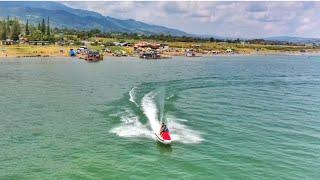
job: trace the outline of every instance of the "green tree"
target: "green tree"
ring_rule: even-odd
[[[21,33],[21,29],[20,24],[18,20],[14,20],[12,27],[12,30],[11,39],[15,40],[19,40],[19,36]]]
[[[40,30],[36,30],[32,32],[31,35],[30,40],[35,40],[36,41],[43,40],[43,36],[41,31]]]
[[[10,19],[8,15],[6,25],[6,35],[8,39],[10,32]]]
[[[101,30],[97,28],[92,28],[94,29],[91,29],[89,33],[93,35],[96,35],[101,33]]]
[[[48,16],[47,25],[47,35],[50,36],[50,21]]]
[[[0,37],[3,41],[4,40],[7,38],[7,27],[5,19],[2,24],[2,26],[1,31],[2,29],[1,37]]]
[[[42,20],[41,27],[41,31],[44,35],[46,31],[46,27],[44,18]]]
[[[30,34],[29,27],[28,19],[25,26],[25,34],[28,35]]]
[[[41,31],[41,27],[40,23],[38,23],[38,27],[37,30]]]

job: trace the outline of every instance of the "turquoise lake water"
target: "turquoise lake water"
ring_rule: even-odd
[[[179,58],[157,61],[144,61],[133,58],[110,58],[98,63],[89,63],[76,59],[47,58],[43,59],[0,59],[0,179],[238,179],[319,179],[320,175],[320,57],[298,56],[253,56],[251,57],[227,57]],[[156,142],[153,132],[158,128],[161,120],[167,123],[172,134],[173,142],[171,146],[164,146]]]

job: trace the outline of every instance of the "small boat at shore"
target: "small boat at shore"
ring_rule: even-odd
[[[168,56],[160,54],[159,52],[152,51],[150,52],[142,52],[139,54],[139,58],[144,59],[169,59],[173,57],[169,56]]]
[[[87,61],[91,62],[95,62],[103,60],[103,55],[101,53],[94,51],[88,51],[85,55],[84,59]]]
[[[155,51],[150,51],[148,52],[141,52],[139,55],[140,58],[145,59],[160,59],[161,57],[159,53]]]

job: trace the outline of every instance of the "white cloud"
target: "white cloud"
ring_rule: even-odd
[[[64,2],[64,4],[71,6],[75,8],[80,8],[99,12],[104,15],[122,19],[134,19],[146,22],[180,29],[190,33],[203,34],[212,34],[222,36],[229,36],[253,37],[284,35],[293,35],[309,37],[320,37],[320,13],[318,12],[320,8],[320,2],[209,2],[189,1],[171,2],[173,1],[143,2],[130,1],[112,2],[108,1],[106,2]]]

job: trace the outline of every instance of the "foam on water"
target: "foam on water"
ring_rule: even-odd
[[[187,122],[187,120],[181,119],[177,119],[173,116],[169,118],[167,118],[167,125],[170,130],[171,136],[173,141],[178,142],[180,142],[186,144],[193,144],[200,143],[204,140],[201,136],[201,133],[198,132],[189,128],[189,127],[181,123],[178,122]]]
[[[118,126],[110,130],[111,133],[114,133],[121,137],[126,137],[128,138],[133,137],[137,137],[150,138],[155,139],[154,133],[158,133],[160,129],[160,125],[161,123],[159,119],[159,109],[156,102],[159,98],[159,91],[152,91],[143,96],[141,103],[141,109],[147,118],[149,123],[145,124],[141,123],[138,115],[135,115],[131,109],[127,109],[123,112],[115,114],[120,117],[121,124]],[[187,122],[187,120],[174,117],[175,116],[168,115],[166,119],[166,123],[170,131],[171,135],[173,141],[187,144],[198,143],[202,142],[203,140],[200,133],[187,127],[186,125],[182,124],[182,122]],[[130,97],[130,101],[136,104],[134,97],[134,87],[129,93]]]
[[[114,133],[121,137],[144,137],[148,138],[153,136],[152,132],[148,129],[146,125],[144,125],[139,121],[139,117],[134,115],[130,110],[127,110],[120,115],[121,119],[121,124],[118,126],[110,130],[111,133]]]
[[[165,99],[168,100],[169,100],[173,98],[174,97],[176,96],[173,94],[171,95]]]
[[[135,94],[136,92],[135,91],[136,87],[133,87],[129,92],[129,97],[130,95],[129,101],[133,102],[137,107],[138,105],[135,100]]]

